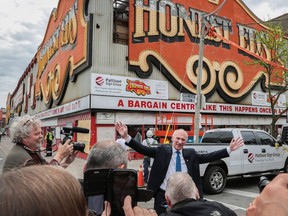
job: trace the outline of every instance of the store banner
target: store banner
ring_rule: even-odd
[[[129,77],[100,74],[92,73],[91,76],[91,94],[100,95],[118,96],[125,97],[136,97],[145,98],[164,99],[168,99],[168,81],[162,81],[147,79],[142,79]]]
[[[271,106],[271,102],[269,98],[268,93],[265,93],[257,91],[252,91],[252,105],[265,106]],[[284,93],[282,96],[281,94],[277,102],[276,106],[278,107],[282,107],[282,108],[286,107],[286,99]]]

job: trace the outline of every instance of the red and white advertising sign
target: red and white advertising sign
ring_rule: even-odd
[[[194,113],[196,108],[195,103],[183,102],[184,101],[162,100],[145,99],[133,98],[125,98],[113,97],[101,96],[91,95],[91,109],[112,109],[117,110],[150,111],[173,112],[179,112]],[[271,107],[262,107],[242,105],[229,104],[211,103],[206,103],[204,108],[201,111],[202,114],[208,113],[221,114],[238,114],[267,115],[271,115]],[[277,108],[275,113],[279,113],[284,109]],[[102,102],[105,101],[105,103]]]
[[[114,96],[135,97],[147,98],[164,99],[168,99],[168,81],[162,81],[147,79],[131,78],[133,77],[116,76],[91,73],[91,94],[104,95]]]
[[[266,106],[270,106],[271,103],[269,97],[268,98],[268,93],[265,93],[257,91],[252,91],[252,105]],[[282,107],[282,108],[286,107],[286,99],[284,94],[282,95],[280,95],[276,106],[278,107]]]

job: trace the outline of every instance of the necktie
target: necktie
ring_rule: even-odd
[[[176,151],[177,156],[176,157],[176,172],[181,172],[181,165],[180,152],[178,151]]]

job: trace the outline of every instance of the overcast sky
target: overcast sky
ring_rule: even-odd
[[[19,79],[35,54],[43,38],[52,9],[57,6],[59,0],[10,0],[8,1],[2,1],[0,9],[0,107],[6,108],[6,101],[8,93],[12,93],[16,87]],[[243,0],[252,11],[262,20],[267,20],[288,12],[288,7],[287,0]]]

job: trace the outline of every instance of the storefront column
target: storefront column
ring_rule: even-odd
[[[92,114],[91,115],[91,119],[90,117],[91,122],[90,126],[91,125],[90,131],[91,129],[90,134],[90,149],[96,142],[96,136],[97,138],[96,129],[96,116]]]

